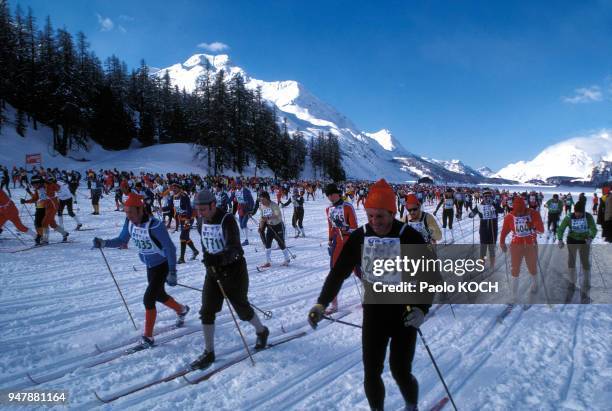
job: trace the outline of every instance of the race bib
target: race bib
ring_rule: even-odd
[[[201,238],[202,244],[206,251],[211,254],[216,254],[224,250],[225,244],[221,224],[203,224]]]
[[[406,199],[402,197],[402,198],[399,199],[399,201],[400,205],[405,206],[406,202]]]
[[[244,194],[242,190],[238,191],[236,191],[235,195],[237,202],[241,204],[245,202],[244,198]]]
[[[588,228],[587,221],[585,217],[577,219],[571,219],[571,231],[577,233],[584,233],[588,232]]]
[[[408,221],[408,225],[420,233],[423,237],[426,242],[430,242],[430,235],[426,228],[424,223],[421,221]]]
[[[558,202],[553,202],[549,204],[549,210],[552,211],[558,211],[559,209],[559,207]]]
[[[331,221],[333,226],[339,228],[343,228],[346,226],[345,222],[343,205],[338,207],[331,208],[329,214],[330,221]]]
[[[262,216],[267,218],[271,218],[273,215],[273,210],[270,208],[263,208],[262,206]]]
[[[454,200],[452,199],[446,199],[444,204],[444,208],[447,209],[452,209],[454,205]]]
[[[400,284],[402,277],[402,273],[394,270],[390,271],[380,268],[381,273],[376,273],[374,264],[376,260],[394,259],[401,255],[400,238],[394,238],[364,237],[364,241],[361,266],[363,273],[363,279],[371,283],[381,282],[385,284]],[[377,267],[381,267],[380,263],[377,263]]]
[[[164,254],[157,246],[153,241],[150,236],[149,227],[150,221],[143,227],[139,227],[132,224],[130,234],[133,243],[138,250],[140,254],[148,255],[153,254]]]
[[[531,222],[530,216],[514,216],[515,230],[515,236],[520,237],[527,237],[531,235],[532,231],[530,227],[530,220]]]
[[[496,211],[494,206],[490,205],[483,205],[482,208],[483,219],[496,219],[497,217]]]
[[[178,211],[182,210],[181,209],[181,203],[180,199],[174,199],[173,202],[174,208]]]

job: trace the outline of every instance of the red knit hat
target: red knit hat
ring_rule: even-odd
[[[396,196],[392,188],[384,179],[380,179],[370,187],[368,195],[365,202],[365,208],[372,208],[385,209],[394,214],[397,212],[396,200]]]
[[[419,207],[420,205],[420,203],[418,199],[415,194],[408,194],[406,197],[406,207],[409,208]]]
[[[124,206],[129,207],[140,207],[144,206],[143,198],[142,196],[135,193],[130,193],[128,196],[127,200],[125,201]]]

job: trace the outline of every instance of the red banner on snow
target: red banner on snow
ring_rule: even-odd
[[[27,165],[38,165],[42,164],[42,158],[40,153],[36,154],[26,154],[26,158],[25,160]]]

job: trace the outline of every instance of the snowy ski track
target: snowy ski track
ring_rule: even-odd
[[[324,321],[324,326],[308,335],[256,354],[254,368],[247,360],[230,367],[198,385],[188,385],[181,377],[143,389],[106,405],[95,399],[94,390],[103,398],[180,371],[204,349],[198,315],[201,293],[179,286],[166,289],[178,301],[192,306],[184,328],[173,329],[175,314],[158,303],[156,348],[122,356],[124,350],[138,340],[144,318],[142,298],[147,274],[132,246],[127,250],[104,250],[140,331],[134,331],[99,251],[90,249],[93,236],[108,238],[118,235],[125,215],[114,210],[113,195],[101,199],[101,216],[91,216],[87,190],[80,189],[77,211],[90,231],[74,232],[75,222],[68,216],[63,217],[72,242],[18,252],[26,247],[6,231],[0,235],[0,318],[2,355],[0,363],[0,389],[68,389],[70,409],[122,409],[145,410],[189,409],[276,410],[282,409],[317,410],[368,410],[362,386],[361,333],[358,329]],[[606,305],[534,306],[525,312],[519,304],[501,323],[496,320],[504,305],[454,305],[455,319],[447,304],[432,312],[422,329],[460,410],[609,410],[612,399],[612,309]],[[328,202],[318,193],[317,201],[305,201],[305,238],[293,239],[290,207],[284,209],[288,243],[296,257],[289,267],[278,267],[283,258],[279,249],[272,252],[274,267],[259,273],[256,268],[266,257],[253,222],[249,222],[251,245],[245,247],[250,280],[249,300],[262,310],[273,310],[273,319],[263,321],[271,328],[271,341],[307,328],[305,316],[317,297],[328,270],[327,231],[324,209]],[[420,384],[420,408],[425,411],[445,393],[420,340],[412,369]],[[225,304],[218,317],[215,344],[219,363],[242,351],[242,345]],[[353,309],[343,320],[360,323],[359,294],[354,281],[348,278],[339,296],[340,310]],[[190,262],[191,250],[186,251],[186,264],[178,265],[179,284],[202,288],[204,271],[199,259]],[[478,225],[464,215],[463,221],[455,221],[455,244],[472,244],[472,228],[476,229],[475,242],[479,242]],[[387,389],[386,409],[401,410],[404,403],[386,366],[384,378]],[[16,199],[24,196],[23,190],[12,190],[24,224],[32,226],[32,219]],[[592,282],[601,281],[601,267],[594,251]],[[250,324],[240,323],[249,343],[254,344],[254,333]],[[544,270],[551,261],[552,251],[539,256]],[[529,286],[524,266],[520,278],[520,290]],[[505,255],[497,255],[496,268],[504,272]],[[366,222],[363,207],[357,211],[360,225]],[[50,241],[59,241],[60,236],[52,231]],[[29,246],[32,242],[29,237],[20,236]],[[178,246],[178,233],[170,232]],[[191,237],[199,244],[195,230]],[[543,235],[539,242],[551,242]]]

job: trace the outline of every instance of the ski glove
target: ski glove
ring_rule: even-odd
[[[559,248],[562,249],[563,249],[564,245],[564,242],[561,240],[559,240],[558,245]]]
[[[419,328],[423,323],[425,319],[424,312],[420,308],[416,307],[407,306],[407,309],[403,315],[403,321],[405,327],[410,327]]]
[[[176,269],[170,269],[166,278],[166,282],[169,286],[173,287],[177,285],[177,274]]]
[[[93,240],[93,247],[96,248],[104,248],[105,246],[105,240],[102,239],[98,237],[95,237]]]
[[[27,201],[23,198],[21,198],[20,201],[21,204],[25,204],[25,201]]]
[[[217,254],[213,254],[206,252],[205,251],[204,257],[205,265],[206,267],[217,266],[222,262],[221,255]]]
[[[322,318],[324,313],[324,309],[323,305],[319,304],[315,304],[311,309],[308,315],[308,322],[313,329],[316,329],[319,322],[320,322]]]

